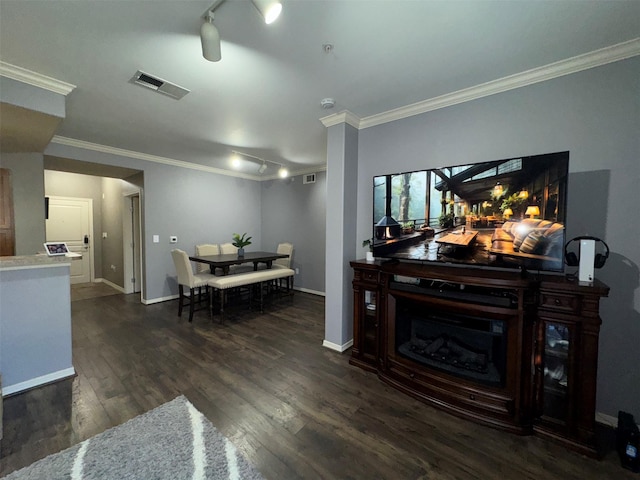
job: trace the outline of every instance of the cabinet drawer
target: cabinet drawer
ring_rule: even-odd
[[[539,306],[546,309],[564,313],[578,313],[580,309],[580,297],[576,295],[565,295],[554,292],[548,292],[541,289],[539,299]]]
[[[375,271],[363,270],[354,270],[354,280],[368,283],[377,284],[378,282],[378,278],[379,272]]]
[[[512,399],[499,394],[492,394],[487,391],[483,392],[478,388],[468,388],[435,375],[430,375],[417,369],[410,368],[399,362],[392,361],[390,370],[398,379],[409,388],[428,396],[457,406],[464,405],[477,411],[483,411],[490,415],[511,416],[514,409],[514,403]]]

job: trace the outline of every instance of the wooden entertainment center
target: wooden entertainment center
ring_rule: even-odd
[[[350,262],[354,272],[354,341],[350,363],[377,374],[381,380],[403,392],[456,415],[487,425],[523,435],[535,433],[552,438],[583,454],[597,456],[595,437],[595,410],[600,298],[608,295],[609,288],[597,280],[588,287],[558,275],[391,261],[368,262],[361,260]]]

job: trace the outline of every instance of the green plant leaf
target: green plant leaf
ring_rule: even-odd
[[[248,233],[244,232],[241,237],[239,234],[235,233],[232,236],[233,241],[232,243],[235,247],[239,248],[243,248],[248,245],[249,245],[253,242],[251,242],[252,237],[249,237],[245,238],[247,234]]]

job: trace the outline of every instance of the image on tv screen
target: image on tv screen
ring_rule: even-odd
[[[556,153],[382,175],[373,178],[373,253],[375,257],[535,270],[562,271],[564,262],[565,222],[569,151]]]

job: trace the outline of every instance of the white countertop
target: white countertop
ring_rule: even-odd
[[[73,257],[62,256],[50,257],[45,254],[40,255],[10,256],[0,257],[0,271],[38,268],[57,267],[69,265]],[[81,254],[73,254],[73,256],[80,255]]]

